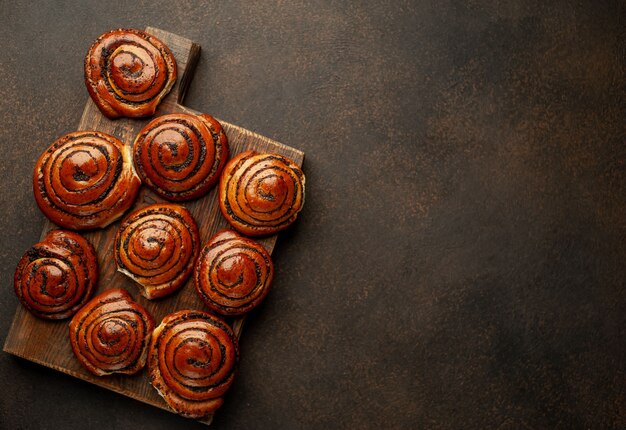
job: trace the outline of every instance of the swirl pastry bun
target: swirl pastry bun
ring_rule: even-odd
[[[305,177],[301,169],[292,161],[286,157],[276,154],[260,154],[253,151],[246,151],[231,159],[225,167],[219,183],[219,200],[221,212],[232,227],[244,234],[250,236],[259,236],[272,234],[284,229],[294,222],[304,203]]]
[[[98,281],[98,264],[96,252],[91,244],[79,234],[73,232],[60,230],[51,230],[42,241],[36,244],[24,254],[17,266],[14,277],[14,290],[19,300],[27,310],[36,316],[44,319],[53,320],[65,319],[76,313],[91,296]]]
[[[137,372],[145,366],[147,357],[149,343],[154,326],[154,320],[144,307],[134,301],[126,290],[119,288],[114,288],[97,295],[75,314],[69,325],[71,347],[75,355],[81,364],[92,373],[98,376],[109,375],[114,373],[133,374]]]
[[[133,204],[140,187],[140,180],[133,168],[130,148],[114,137],[106,134],[94,131],[77,131],[66,135],[54,142],[40,157],[35,166],[33,177],[33,186],[36,203],[44,214],[54,223],[65,228],[77,230],[100,228],[104,227],[116,220]]]
[[[163,115],[153,120],[142,129],[135,141],[133,151],[134,165],[142,181],[159,195],[166,199],[174,201],[184,201],[197,198],[207,193],[216,183],[228,157],[228,141],[219,122],[207,114],[197,115],[181,113]]]
[[[102,34],[92,44],[85,58],[84,65],[84,75],[87,88],[92,99],[103,114],[111,119],[119,117],[146,117],[154,114],[160,101],[171,89],[177,79],[177,67],[173,54],[165,44],[155,37],[139,30],[131,29],[117,29]]]
[[[201,298],[210,309],[223,315],[242,315],[258,305],[267,294],[273,278],[274,269],[270,254],[261,245],[230,230],[222,230],[212,237],[200,253],[195,270],[195,286]]]
[[[233,382],[239,359],[238,342],[231,329],[222,319],[208,313],[194,310],[181,310],[165,317],[162,322],[154,331],[151,339],[148,362],[150,382],[171,408],[180,415],[191,418],[202,418],[213,412],[223,404],[222,397]]]
[[[135,211],[122,223],[116,235],[114,247],[115,260],[119,271],[127,275],[141,286],[141,294],[149,299],[161,298],[170,294],[182,287],[190,275],[199,252],[200,242],[198,228],[190,212],[182,206],[174,204],[154,204]]]

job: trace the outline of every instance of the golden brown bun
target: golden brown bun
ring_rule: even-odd
[[[65,228],[79,230],[105,227],[120,217],[133,203],[138,193],[141,183],[132,166],[130,148],[114,137],[107,134],[94,131],[77,131],[66,135],[54,142],[40,157],[35,167],[33,177],[33,186],[36,203],[45,215],[54,223]]]
[[[159,298],[170,294],[182,287],[190,275],[200,249],[200,242],[198,228],[190,212],[182,206],[175,204],[154,204],[135,211],[121,224],[115,239],[114,252],[118,270],[137,282],[142,287],[141,294],[149,299]]]
[[[222,230],[212,237],[200,253],[195,270],[195,286],[201,298],[210,309],[223,315],[242,315],[257,306],[267,294],[273,278],[274,268],[270,255],[261,245],[230,230]]]
[[[72,319],[69,326],[71,346],[76,357],[85,368],[97,376],[109,375],[115,373],[134,374],[144,367],[146,362],[149,343],[154,326],[154,320],[144,307],[135,302],[126,290],[119,288],[115,288],[106,291],[96,296],[85,305]]]
[[[301,169],[292,161],[286,157],[276,154],[260,154],[254,151],[246,151],[231,159],[224,168],[219,187],[219,202],[222,213],[231,226],[243,234],[250,236],[259,236],[272,234],[284,229],[294,222],[304,203],[305,177]]]
[[[175,114],[167,114],[154,119],[144,127],[136,138],[133,149],[134,166],[143,183],[152,189],[163,198],[174,201],[185,201],[197,198],[207,193],[216,183],[228,157],[228,141],[219,122],[209,115]]]
[[[85,57],[84,66],[85,83],[91,97],[102,113],[109,118],[126,117],[143,117],[153,115],[162,98],[170,91],[177,78],[177,67],[174,57],[168,47],[157,38],[139,30],[131,29],[118,29],[103,34],[94,41]]]
[[[21,303],[33,314],[38,317],[51,320],[65,319],[73,315],[91,296],[98,279],[98,264],[96,252],[91,244],[78,233],[60,230],[51,230],[42,241],[36,244],[24,254],[17,266],[14,277],[14,290]]]
[[[238,343],[230,327],[220,318],[205,312],[190,310],[181,310],[166,316],[153,333],[150,348],[148,362],[150,382],[170,407],[180,415],[191,418],[202,418],[219,408],[223,402],[222,397],[233,382],[239,359]]]

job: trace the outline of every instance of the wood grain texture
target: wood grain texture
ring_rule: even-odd
[[[145,369],[133,376],[121,376],[95,377],[80,365],[72,353],[68,335],[68,321],[54,322],[41,320],[33,316],[19,305],[4,346],[5,351],[163,409],[171,410],[148,382]],[[194,289],[192,276],[184,287],[173,295],[160,300],[150,301],[139,295],[138,289],[130,279],[116,270],[113,254],[114,238],[121,220],[102,230],[86,232],[84,236],[93,244],[98,254],[100,269],[100,279],[95,294],[108,289],[118,287],[127,289],[135,299],[151,313],[158,324],[165,315],[180,309],[206,309]],[[200,55],[200,47],[189,40],[161,30],[148,27],[146,31],[162,40],[172,51],[178,64],[179,78],[172,90],[159,106],[156,115],[179,112],[198,113],[181,105],[184,96],[192,77],[194,68]],[[220,120],[229,141],[231,156],[252,148],[260,152],[272,152],[285,155],[301,166],[305,153],[239,127]],[[139,131],[150,119],[122,119],[110,120],[103,116],[90,98],[79,121],[78,130],[95,130],[113,135],[130,146]],[[192,213],[198,224],[202,245],[220,229],[228,227],[227,223],[221,215],[217,198],[217,189],[213,188],[205,197],[184,204]],[[165,201],[143,186],[138,198],[128,213],[152,203]],[[274,235],[258,240],[269,252],[273,251],[278,236]],[[229,320],[238,338],[242,333],[244,317]],[[41,237],[56,225],[46,220]],[[209,425],[212,417],[201,421]]]

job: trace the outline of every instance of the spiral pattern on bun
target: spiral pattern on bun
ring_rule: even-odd
[[[238,231],[249,236],[258,236],[272,234],[284,229],[294,222],[304,203],[305,177],[302,171],[294,162],[283,156],[276,154],[260,154],[253,151],[246,151],[231,159],[224,168],[219,187],[219,202],[222,213],[228,222]]]
[[[169,200],[184,201],[197,198],[207,193],[216,183],[228,157],[228,141],[219,122],[209,115],[175,114],[167,114],[154,119],[143,128],[135,140],[133,153],[135,167],[143,182],[161,196]]]
[[[162,98],[170,91],[177,78],[177,68],[175,60],[169,48],[157,38],[139,30],[131,29],[118,29],[103,34],[94,41],[85,57],[84,66],[85,83],[91,97],[102,113],[109,118],[126,117],[143,117],[153,115]]]
[[[33,180],[34,195],[38,206],[49,219],[61,227],[79,230],[104,227],[117,219],[133,204],[140,187],[140,181],[133,168],[130,149],[113,136],[94,131],[79,131],[65,135],[53,143],[40,157],[34,169]]]
[[[267,294],[272,281],[274,272],[273,263],[269,254],[261,245],[230,230],[223,230],[214,235],[201,252],[195,268],[195,286],[201,298],[211,310],[224,315],[241,315],[247,312],[259,304]]]
[[[153,333],[151,342],[148,362],[150,382],[171,408],[179,414],[191,418],[202,418],[219,408],[223,402],[222,397],[233,382],[239,359],[238,342],[231,329],[222,319],[205,312],[190,310],[183,310],[167,315]]]
[[[146,362],[149,343],[154,326],[154,321],[150,314],[140,305],[134,301],[126,290],[119,288],[114,288],[101,293],[88,302],[72,319],[69,327],[71,345],[75,355],[81,364],[88,370],[98,376],[108,375],[113,373],[134,374],[144,367]]]
[[[116,235],[114,249],[118,270],[135,280],[142,287],[141,294],[150,299],[160,298],[172,293],[184,285],[192,270],[199,251],[199,233],[196,223],[191,214],[186,208],[175,204],[155,204],[133,212],[121,225]]]
[[[44,319],[55,320],[68,318],[78,311],[91,296],[98,279],[98,264],[96,252],[91,244],[79,234],[73,232],[60,230],[51,230],[42,241],[36,244],[24,254],[17,266],[14,276],[14,289],[17,296],[26,309],[36,316]]]

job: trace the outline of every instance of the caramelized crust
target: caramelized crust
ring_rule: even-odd
[[[131,29],[118,29],[103,34],[94,41],[85,57],[84,66],[85,83],[91,97],[102,113],[109,118],[126,117],[143,117],[153,115],[162,98],[170,91],[177,78],[177,68],[175,60],[169,48],[157,38],[139,30]]]
[[[231,159],[224,168],[219,187],[219,201],[222,214],[233,228],[248,236],[259,236],[272,234],[284,229],[294,222],[304,203],[304,193],[305,177],[301,169],[294,163],[286,157],[276,154],[259,154],[254,151],[246,151]]]
[[[228,157],[228,141],[219,122],[209,115],[175,114],[167,114],[154,119],[144,127],[136,138],[133,149],[134,165],[142,181],[162,197],[174,201],[184,201],[197,198],[207,193],[216,183]]]
[[[214,235],[201,252],[195,270],[195,283],[196,289],[202,299],[210,309],[223,315],[241,315],[256,307],[264,298],[267,294],[273,278],[274,269],[270,255],[261,245],[230,230],[223,230]]]
[[[14,276],[14,289],[17,296],[26,309],[36,316],[44,319],[55,320],[68,318],[78,311],[91,296],[98,279],[98,264],[96,252],[91,244],[79,234],[73,232],[60,230],[51,230],[42,241],[36,244],[24,254],[17,266]]]
[[[36,203],[44,214],[54,223],[68,229],[81,230],[105,227],[120,217],[133,203],[139,191],[140,181],[134,171],[129,148],[113,136],[94,131],[79,131],[65,135],[53,143],[40,157],[35,167],[33,177],[33,186]]]
[[[190,212],[182,206],[174,204],[154,204],[134,212],[121,224],[115,239],[114,252],[118,270],[137,282],[142,287],[141,294],[149,299],[161,298],[174,292],[184,285],[190,275],[199,252],[200,242],[198,228]]]
[[[222,397],[233,382],[239,359],[238,343],[230,327],[220,318],[205,312],[190,310],[181,310],[166,316],[153,333],[151,341],[148,361],[150,382],[173,410],[183,416],[191,418],[202,418],[218,409],[223,403]]]
[[[108,375],[113,373],[134,374],[145,366],[150,338],[154,327],[154,320],[144,307],[135,302],[126,290],[119,288],[114,288],[101,293],[88,302],[72,319],[69,326],[71,346],[75,355],[81,364],[92,373],[98,376]]]

